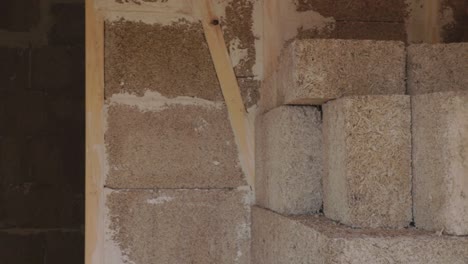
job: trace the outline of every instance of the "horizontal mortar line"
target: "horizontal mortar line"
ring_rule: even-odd
[[[336,22],[351,22],[368,23],[380,23],[397,24],[403,24],[406,22],[402,21],[382,21],[364,20],[349,20],[335,19]]]
[[[104,189],[115,190],[131,191],[136,190],[136,191],[141,190],[162,190],[160,191],[169,190],[235,190],[239,187],[233,187],[215,188],[208,188],[204,187],[198,188],[155,188],[157,187],[151,188],[146,187],[132,188],[122,188],[116,187],[104,186]],[[238,186],[241,187],[245,187],[243,186]]]

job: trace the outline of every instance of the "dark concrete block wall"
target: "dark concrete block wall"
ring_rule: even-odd
[[[84,237],[83,233],[84,219],[84,90],[84,0],[2,0],[0,4],[0,256],[2,264],[28,264],[83,263],[84,255]]]

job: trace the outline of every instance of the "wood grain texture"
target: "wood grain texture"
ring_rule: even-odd
[[[254,167],[253,138],[250,127],[248,122],[247,115],[243,102],[237,80],[235,75],[227,48],[225,44],[223,33],[219,24],[219,18],[213,13],[213,5],[211,0],[202,0],[194,2],[194,8],[200,13],[205,35],[220,84],[222,91],[228,110],[231,124],[240,153],[240,158],[242,166],[246,174],[247,181],[251,187],[254,185]]]
[[[103,231],[103,217],[101,217],[103,201],[103,187],[102,180],[104,173],[104,127],[103,112],[104,90],[104,25],[102,17],[95,8],[94,4],[94,0],[86,0],[86,184],[85,239],[85,264],[99,264],[104,263],[102,248],[103,234],[99,233]]]

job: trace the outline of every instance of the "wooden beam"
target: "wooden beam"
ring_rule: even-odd
[[[406,21],[407,39],[408,43],[418,43],[422,42],[427,43],[438,43],[442,42],[442,30],[443,24],[441,20],[441,14],[442,8],[440,0],[409,0],[408,3],[409,4],[408,9],[409,13]]]
[[[213,5],[211,0],[198,0],[193,3],[201,16],[201,20],[204,30],[205,35],[223,94],[228,111],[231,124],[240,154],[240,160],[244,170],[249,185],[253,188],[254,184],[254,162],[253,131],[249,126],[247,115],[236,77],[233,68],[221,28],[219,19],[213,11]]]
[[[102,16],[95,10],[94,0],[86,0],[86,105],[86,156],[85,225],[85,264],[103,264],[103,221],[102,217],[103,193],[104,153],[104,130],[103,123],[104,81],[104,24]]]

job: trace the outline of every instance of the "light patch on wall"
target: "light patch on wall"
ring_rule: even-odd
[[[197,132],[201,132],[205,130],[210,124],[204,119],[201,117],[197,117],[195,121],[194,122],[195,128],[193,129]]]
[[[160,196],[160,197],[149,199],[147,199],[147,203],[150,204],[156,205],[166,203],[171,201],[174,200],[174,197],[164,196]]]
[[[246,59],[248,56],[248,49],[240,49],[235,47],[238,47],[240,44],[240,40],[237,38],[236,38],[232,40],[229,45],[230,47],[230,55],[233,68],[234,67],[235,67],[239,64],[241,60]]]
[[[146,91],[142,97],[126,93],[115,94],[111,96],[108,100],[108,105],[121,104],[138,107],[139,110],[143,112],[150,111],[161,111],[173,105],[192,106],[199,106],[209,108],[221,109],[225,103],[221,102],[215,102],[207,100],[194,97],[183,96],[179,96],[174,98],[168,98],[163,96],[157,92]]]

